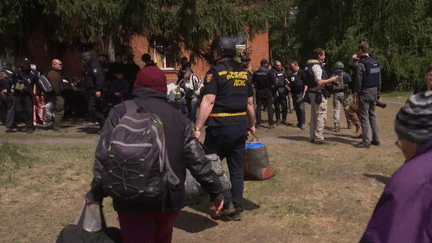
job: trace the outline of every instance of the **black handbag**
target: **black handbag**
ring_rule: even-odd
[[[122,243],[121,233],[120,229],[113,227],[107,227],[103,213],[102,208],[99,204],[88,205],[84,203],[84,205],[80,215],[74,224],[67,225],[63,228],[58,237],[56,243]]]

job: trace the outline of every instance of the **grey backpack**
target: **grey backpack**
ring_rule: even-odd
[[[127,201],[153,204],[158,203],[163,204],[167,195],[168,183],[175,185],[179,185],[179,179],[175,176],[170,167],[168,156],[165,146],[165,137],[162,122],[158,115],[145,111],[137,106],[136,102],[132,100],[125,101],[126,109],[126,113],[120,120],[111,133],[108,148],[109,158],[105,161],[102,179],[103,188],[113,199]]]

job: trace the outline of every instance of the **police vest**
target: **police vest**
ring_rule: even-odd
[[[365,65],[366,69],[366,70],[363,76],[362,85],[362,89],[367,88],[375,87],[379,87],[380,85],[380,77],[381,69],[378,61],[375,58],[365,56],[360,58],[359,63],[363,63]]]
[[[264,67],[260,67],[254,74],[253,78],[253,82],[258,90],[270,89],[271,87],[271,83],[268,69]]]
[[[92,92],[97,91],[97,85],[96,80],[98,77],[98,75],[104,75],[102,67],[100,63],[96,60],[92,60],[88,65],[85,70],[84,85],[86,89],[87,92]]]
[[[297,72],[295,72],[291,75],[290,80],[290,87],[292,92],[295,93],[302,93],[304,88],[304,86],[301,74],[300,75],[300,70]]]
[[[271,72],[275,79],[275,87],[284,87],[285,85],[285,76],[283,72],[284,71],[281,71],[273,69]]]
[[[210,115],[209,124],[210,125],[218,124],[225,125],[232,122],[227,120],[236,119],[243,116],[242,120],[246,118],[246,113],[248,98],[249,83],[247,82],[248,78],[248,73],[243,69],[239,63],[232,61],[225,61],[212,68],[211,73],[215,75],[214,79],[217,83],[217,92],[213,109]],[[228,121],[226,123],[222,120]]]

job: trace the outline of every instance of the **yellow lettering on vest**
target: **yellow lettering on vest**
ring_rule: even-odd
[[[247,73],[246,71],[236,72],[231,71],[227,76],[227,78],[228,80],[233,79],[242,79],[246,80],[247,78]]]
[[[221,76],[227,74],[227,71],[222,71],[217,73],[219,74],[217,75]]]
[[[239,79],[235,79],[234,82],[233,86],[235,87],[239,87],[242,86],[242,87],[246,85],[246,80]]]

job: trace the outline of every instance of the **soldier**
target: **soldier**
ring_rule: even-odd
[[[332,91],[333,99],[334,123],[335,132],[340,132],[340,119],[341,105],[345,112],[348,125],[346,126],[350,128],[350,120],[347,114],[347,110],[349,109],[350,101],[350,91],[348,86],[352,81],[351,77],[348,73],[344,72],[344,64],[341,62],[336,62],[334,66],[333,75],[342,77],[342,82],[334,83],[330,86]]]
[[[307,87],[304,84],[304,70],[300,69],[299,65],[297,61],[292,61],[290,64],[290,68],[292,72],[290,79],[290,87],[292,95],[293,103],[297,118],[297,123],[292,126],[298,127],[302,130],[305,130],[305,105],[304,98]]]
[[[99,61],[93,58],[93,54],[90,52],[84,52],[81,56],[83,60],[85,77],[84,78],[84,83],[86,91],[86,96],[88,103],[88,112],[89,116],[96,120],[99,124],[100,128],[102,128],[105,121],[105,117],[102,112],[103,108],[103,100],[102,93],[105,84],[103,68]]]
[[[7,122],[8,132],[15,128],[18,122],[17,117],[19,111],[22,111],[23,118],[23,122],[26,124],[23,131],[29,133],[33,133],[35,129],[33,125],[33,92],[34,88],[38,81],[37,71],[31,70],[30,63],[30,58],[24,57],[20,63],[20,68],[12,74],[12,79],[14,94],[14,103],[13,105],[14,109],[12,114],[13,118],[10,122]]]
[[[245,153],[245,144],[248,132],[254,135],[255,131],[255,118],[253,102],[253,90],[251,84],[247,82],[247,72],[240,66],[242,65],[232,59],[236,54],[236,41],[232,38],[223,37],[215,40],[212,44],[211,48],[216,65],[207,72],[204,85],[203,96],[198,117],[196,123],[195,137],[199,138],[201,134],[201,130],[206,123],[207,126],[204,145],[208,149],[214,150],[222,160],[226,158],[229,170],[232,187],[231,191],[225,191],[225,205],[221,215],[228,215],[231,219],[236,221],[241,220],[243,208],[242,202],[244,181],[243,180],[243,157]]]
[[[282,65],[280,61],[275,61],[274,65],[271,71],[271,78],[274,85],[273,90],[273,97],[275,110],[276,120],[276,125],[283,124],[288,126],[287,117],[288,109],[287,100],[288,92],[286,79],[285,75],[285,71],[283,70]]]
[[[270,72],[268,68],[269,67],[269,63],[266,59],[262,59],[260,68],[254,73],[252,78],[252,82],[255,86],[256,90],[256,119],[257,123],[256,126],[257,128],[261,127],[261,109],[263,104],[267,107],[268,115],[269,128],[272,129],[274,128],[273,117],[273,106],[272,108],[273,103],[272,92],[271,90],[273,86],[271,80]]]

